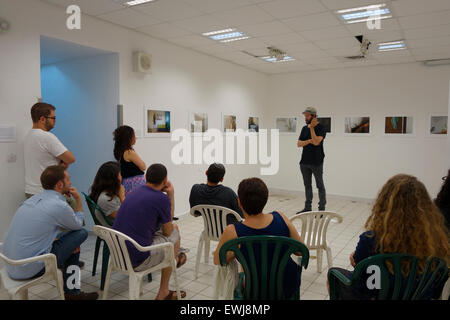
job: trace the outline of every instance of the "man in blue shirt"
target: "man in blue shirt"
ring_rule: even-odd
[[[79,288],[68,288],[67,281],[71,273],[67,274],[67,267],[72,266],[78,266],[80,253],[75,250],[87,239],[88,232],[82,228],[84,216],[81,197],[75,187],[71,187],[70,177],[63,166],[48,166],[42,173],[40,178],[44,191],[31,197],[21,205],[14,216],[7,233],[3,246],[3,252],[9,259],[18,260],[51,253],[56,255],[58,267],[63,273],[65,297],[68,300],[94,300],[98,298],[98,293],[82,293]],[[7,265],[7,272],[12,279],[20,280],[36,278],[44,274],[45,268],[43,261],[17,266]],[[75,210],[70,207],[63,195],[72,196],[75,200]],[[61,234],[60,227],[70,231]]]

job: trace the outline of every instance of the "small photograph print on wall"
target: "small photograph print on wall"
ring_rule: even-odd
[[[223,115],[223,131],[226,132],[235,132],[236,130],[236,116],[232,115]]]
[[[445,135],[447,134],[448,116],[431,116],[431,120],[430,133],[434,135]]]
[[[348,134],[369,134],[370,132],[370,117],[346,117],[345,120],[345,133]]]
[[[395,116],[393,117],[385,117],[385,133],[388,134],[412,134],[413,132],[413,118],[411,117],[407,117]]]
[[[259,132],[259,117],[249,117],[248,120],[248,131],[251,132]]]
[[[295,117],[291,117],[293,118],[277,118],[276,121],[276,130],[277,128],[280,132],[287,133],[295,133],[297,130],[297,118]]]
[[[208,114],[206,113],[196,113],[192,112],[191,114],[190,112],[190,132],[193,133],[203,133],[207,131],[208,129]]]
[[[147,109],[146,112],[146,134],[163,133],[171,133],[171,115],[170,111],[166,111],[158,110]]]
[[[326,133],[330,133],[332,132],[331,121],[332,120],[331,117],[318,117],[317,119],[320,124],[324,126]]]

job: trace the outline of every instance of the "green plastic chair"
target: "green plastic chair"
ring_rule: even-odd
[[[364,281],[373,271],[368,273],[367,268],[374,265],[380,267],[380,289],[372,289],[378,291],[373,295],[375,300],[421,300],[431,286],[442,289],[449,276],[449,270],[445,260],[435,257],[427,258],[427,263],[424,272],[420,274],[417,269],[419,258],[406,254],[379,254],[365,259],[357,264],[350,280],[336,269],[330,269],[328,276],[330,291],[330,300],[341,300],[339,293],[339,287],[344,286],[354,289]],[[409,262],[410,270],[408,274],[402,275],[402,262]],[[389,261],[393,267],[394,274],[390,273],[385,263]]]
[[[309,260],[309,250],[305,245],[298,241],[287,237],[275,236],[250,236],[233,239],[224,243],[219,252],[220,265],[224,266],[227,264],[226,255],[227,251],[232,251],[244,269],[244,273],[240,273],[239,278],[239,283],[234,293],[234,300],[285,300],[287,299],[298,300],[300,295],[300,289],[291,297],[285,297],[283,286],[283,281],[285,273],[285,268],[291,255],[296,252],[301,252],[302,256],[298,260],[301,267],[307,268]],[[258,268],[254,251],[255,245],[260,245],[261,251],[261,278],[258,274]],[[269,261],[268,252],[269,245],[275,245],[272,260]],[[246,247],[250,260],[246,260],[240,248]],[[242,285],[245,276],[245,289]],[[281,250],[283,246],[288,247],[283,251]],[[269,265],[271,266],[269,274]]]
[[[110,254],[109,249],[104,240],[97,236],[95,247],[94,256],[93,266],[92,271],[92,276],[96,275],[97,262],[101,244],[103,243],[102,265],[101,278],[101,282],[100,289],[103,291],[105,283],[106,275],[108,267],[109,259]],[[82,193],[84,196],[90,212],[92,217],[95,224],[98,225],[111,228],[113,224],[110,218],[107,217],[103,211],[97,204],[93,199],[83,192]],[[105,223],[101,223],[95,213],[97,209]],[[150,273],[148,276],[148,282],[152,282],[152,276]]]

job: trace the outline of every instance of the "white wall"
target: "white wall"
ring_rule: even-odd
[[[298,74],[278,75],[270,78],[270,99],[265,119],[269,119],[269,123],[265,122],[266,126],[274,126],[276,116],[299,116],[299,132],[305,123],[302,113],[306,106],[313,106],[318,109],[319,115],[333,117],[334,134],[325,138],[325,153],[324,178],[328,193],[353,197],[373,199],[387,179],[397,173],[406,173],[415,175],[425,183],[430,193],[435,196],[440,186],[441,178],[450,165],[445,163],[447,142],[445,137],[432,137],[428,135],[430,113],[448,113],[450,66],[428,67],[417,64],[392,65],[310,72]],[[268,181],[272,187],[291,190],[304,190],[303,183],[298,165],[302,151],[296,147],[297,135],[283,135],[280,144],[280,171],[278,175],[270,177]],[[392,137],[384,136],[384,116],[414,116],[416,133],[414,137]],[[344,121],[345,116],[371,116],[371,137],[348,137],[343,135]]]
[[[1,0],[0,5],[1,17],[10,21],[11,29],[6,33],[0,35],[0,46],[2,54],[0,61],[0,111],[2,115],[0,123],[13,124],[17,125],[18,137],[17,143],[0,143],[0,239],[2,239],[18,206],[24,198],[23,137],[32,125],[29,112],[32,105],[41,94],[39,45],[40,35],[57,38],[96,48],[119,53],[120,59],[120,103],[124,105],[124,122],[136,128],[142,128],[143,124],[142,118],[144,105],[174,110],[172,128],[187,127],[187,114],[190,109],[209,113],[210,127],[220,128],[220,113],[225,110],[240,117],[259,114],[267,99],[268,76],[220,60],[169,44],[123,28],[85,16],[82,19],[82,30],[72,31],[66,29],[66,14],[64,9],[33,0]],[[170,140],[158,138],[138,139],[137,149],[148,165],[159,161],[168,165],[169,176],[173,181],[175,188],[177,215],[188,209],[188,194],[193,181],[205,181],[204,166],[192,167],[180,166],[175,168],[170,161]],[[148,76],[141,76],[132,72],[132,52],[137,50],[147,51],[153,55],[153,74]],[[224,183],[235,189],[242,175],[252,175],[258,172],[256,166],[229,166]],[[9,153],[17,154],[17,162],[12,163],[5,162]],[[245,127],[245,121],[242,117],[238,122],[239,127]]]

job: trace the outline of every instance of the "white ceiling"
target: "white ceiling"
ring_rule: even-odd
[[[262,72],[270,74],[369,65],[387,64],[450,58],[450,0],[160,0],[128,8],[121,4],[129,0],[43,0],[60,6],[79,5],[83,13],[147,34],[151,36]],[[387,3],[393,14],[393,18],[381,20],[381,30],[368,30],[366,23],[346,24],[335,15],[336,10],[378,3]],[[227,43],[219,43],[203,36],[202,33],[226,28],[236,28],[250,36],[250,39]],[[249,56],[241,51],[247,51],[255,55],[267,55],[267,46],[276,46],[297,60],[291,62],[271,63]],[[350,61],[343,57],[359,54],[359,43],[353,36],[365,34],[372,43],[368,57],[363,61]],[[381,53],[376,52],[376,43],[404,39],[408,49]]]

